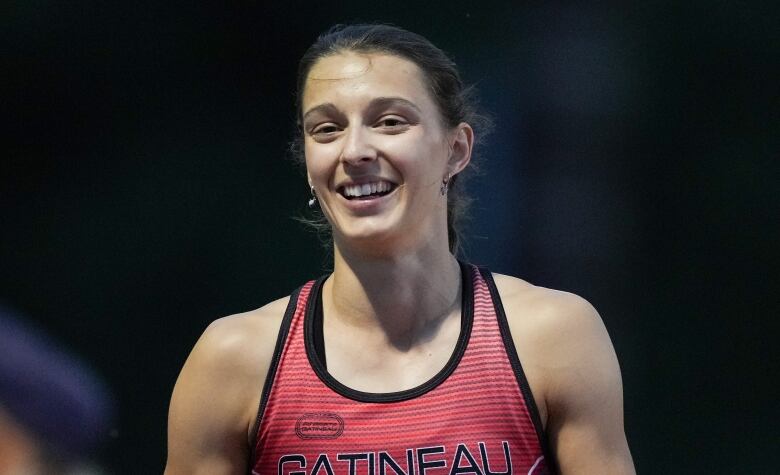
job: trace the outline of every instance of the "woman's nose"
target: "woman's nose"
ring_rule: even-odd
[[[371,143],[370,134],[364,127],[359,126],[355,127],[350,127],[347,131],[347,136],[341,154],[341,161],[353,165],[374,161],[377,156],[377,152],[373,144]]]

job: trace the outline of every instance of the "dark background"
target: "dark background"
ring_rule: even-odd
[[[199,334],[214,318],[261,306],[323,272],[324,255],[316,237],[290,218],[304,212],[308,191],[303,174],[285,156],[292,130],[296,61],[319,33],[334,23],[359,20],[391,22],[422,34],[453,55],[468,82],[476,83],[497,127],[482,149],[482,174],[469,185],[477,200],[466,258],[538,284],[581,294],[598,308],[612,337],[623,371],[627,435],[639,473],[775,473],[779,459],[777,334],[772,327],[778,312],[778,77],[771,69],[779,57],[778,18],[769,7],[741,2],[636,2],[618,7],[452,1],[442,4],[284,1],[268,5],[213,2],[182,6],[167,2],[80,2],[18,1],[0,6],[3,139],[0,173],[0,299],[89,361],[112,389],[120,412],[99,458],[107,473],[160,473],[164,464],[167,404],[178,371]]]

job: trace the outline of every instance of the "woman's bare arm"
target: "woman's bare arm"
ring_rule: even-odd
[[[165,475],[199,474],[220,475],[246,474],[249,460],[249,434],[256,418],[262,389],[273,354],[278,332],[287,302],[286,298],[274,302],[258,310],[217,320],[208,327],[191,352],[177,380],[171,400],[168,423],[168,456]]]
[[[617,359],[609,337],[598,313],[587,301],[573,294],[533,286],[518,279],[496,275],[496,282],[503,299],[515,345],[544,422],[549,442],[562,474],[635,474],[634,467],[624,432],[623,417],[622,383]]]

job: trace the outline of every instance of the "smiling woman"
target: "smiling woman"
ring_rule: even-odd
[[[356,78],[372,67],[372,55],[380,54],[406,59],[417,75],[416,81],[421,81],[438,111],[438,117],[444,127],[450,129],[462,123],[468,124],[474,132],[475,140],[485,135],[490,128],[490,120],[478,112],[472,88],[464,86],[456,67],[449,57],[423,37],[400,29],[377,25],[369,25],[364,28],[356,25],[343,29],[335,28],[328,34],[321,36],[300,61],[298,78],[297,101],[299,125],[303,132],[294,139],[292,149],[295,156],[301,164],[305,164],[304,141],[306,131],[304,127],[305,113],[303,106],[304,95],[315,76],[309,74],[317,62],[337,52],[347,52],[362,53],[364,61],[355,63],[352,70],[344,72]],[[462,189],[461,174],[450,176],[447,185],[447,218],[449,246],[452,253],[457,255],[460,242],[460,225],[467,213],[470,201]],[[377,107],[396,105],[411,109],[410,115],[415,116],[421,112],[417,104],[400,97],[374,97]],[[392,116],[384,125],[395,126],[400,130],[409,123],[392,121]],[[312,223],[330,228],[328,220]],[[328,81],[328,77],[321,77],[321,81]],[[327,107],[333,104],[322,104]]]
[[[517,278],[495,274],[457,260],[457,177],[471,163],[478,117],[472,110],[454,64],[436,47],[419,35],[386,25],[357,25],[335,28],[319,38],[301,61],[298,86],[299,148],[313,195],[333,231],[333,272],[260,309],[214,321],[196,344],[177,381],[170,406],[168,474],[309,473],[476,473],[634,473],[623,430],[620,373],[610,340],[594,308],[577,296],[534,286]]]
[[[324,213],[332,225],[336,251],[357,245],[368,251],[387,252],[391,247],[410,250],[424,246],[447,249],[446,200],[442,198],[441,187],[468,164],[474,136],[470,125],[461,123],[450,129],[445,126],[425,84],[424,75],[414,63],[400,57],[379,53],[347,52],[322,58],[310,69],[302,100],[304,145],[307,174]],[[371,193],[380,187],[388,193]],[[444,239],[445,243],[430,242]]]

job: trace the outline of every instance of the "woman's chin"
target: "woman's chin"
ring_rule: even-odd
[[[343,246],[363,246],[367,243],[377,246],[384,244],[392,240],[392,237],[395,233],[386,226],[371,226],[363,225],[361,226],[356,226],[341,230],[334,236],[337,242]]]
[[[394,226],[388,226],[386,222],[373,225],[369,223],[362,223],[358,226],[351,226],[334,233],[334,240],[336,245],[341,249],[353,252],[366,253],[373,255],[378,254],[386,255],[394,253],[404,247],[404,243],[407,239],[404,238],[404,233]]]

